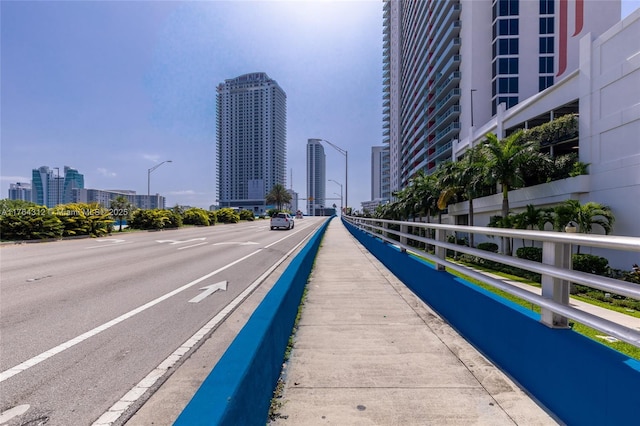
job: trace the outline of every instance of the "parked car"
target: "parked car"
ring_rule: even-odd
[[[271,217],[270,222],[270,226],[271,230],[278,228],[294,229],[294,220],[292,216],[287,213],[281,213],[277,213]]]

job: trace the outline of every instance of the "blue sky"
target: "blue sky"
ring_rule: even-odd
[[[168,205],[182,204],[206,208],[215,201],[215,87],[224,80],[251,72],[265,72],[287,92],[287,185],[305,196],[305,146],[308,138],[323,138],[349,151],[349,204],[359,209],[361,201],[370,199],[370,147],[381,144],[382,95],[381,90],[382,2],[377,0],[353,1],[206,1],[192,2],[154,1],[1,1],[1,59],[0,198],[6,198],[9,182],[30,181],[32,168],[75,166],[85,177],[85,187],[101,189],[130,189],[147,194],[147,169],[164,160],[173,160],[152,173],[151,191],[166,195]],[[327,178],[344,184],[344,157],[327,145]],[[640,6],[640,1],[622,0],[623,17]],[[327,198],[341,192],[338,184],[327,182]]]

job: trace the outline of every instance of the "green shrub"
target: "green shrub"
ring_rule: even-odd
[[[533,261],[538,262],[542,262],[542,249],[538,247],[521,247],[516,250],[516,256],[519,258]]]
[[[250,210],[244,209],[245,210],[241,210],[239,213],[240,220],[252,221],[256,218],[255,217],[254,213]]]
[[[484,243],[479,243],[477,246],[478,249],[495,253],[499,252],[498,251],[499,247],[496,243],[486,242],[482,242]]]
[[[63,227],[63,237],[88,235],[97,237],[109,234],[112,230],[114,221],[112,218],[109,210],[105,209],[97,203],[70,203],[56,206],[51,212],[59,219]]]
[[[218,222],[225,223],[237,223],[240,219],[240,215],[236,211],[231,208],[223,208],[217,211],[217,218]]]
[[[129,224],[131,228],[147,230],[157,229],[156,230],[181,226],[182,220],[179,214],[169,210],[151,209],[142,210],[137,210],[133,213],[131,221]]]
[[[184,212],[183,217],[183,223],[188,225],[209,226],[210,224],[210,219],[208,213],[204,209],[198,208],[190,208]]]
[[[574,270],[579,271],[590,273],[598,275],[606,275],[608,271],[608,260],[605,258],[589,254],[572,254],[572,264]]]
[[[207,214],[209,219],[209,223],[211,227],[212,226],[217,222],[217,216],[216,211],[208,211],[206,212]]]
[[[1,200],[2,204],[0,207],[0,235],[3,240],[14,240],[12,241],[57,238],[62,237],[63,227],[59,218],[52,214],[50,210],[43,206],[39,206],[35,203],[25,202],[18,200]]]

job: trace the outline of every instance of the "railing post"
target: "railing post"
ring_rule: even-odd
[[[571,244],[548,242],[543,242],[542,263],[545,264],[567,269],[571,269]],[[543,274],[541,280],[543,297],[564,305],[569,305],[569,290],[570,286],[568,281]],[[551,312],[549,309],[541,308],[541,322],[550,327],[557,328],[568,328],[568,318],[559,314]]]
[[[408,225],[404,224],[401,224],[400,227],[400,232],[406,234],[408,231]],[[406,246],[407,244],[407,237],[402,235],[401,235],[399,240],[401,244]],[[406,248],[402,247],[401,248],[401,252],[406,253]]]
[[[438,242],[446,242],[446,230],[442,229],[435,229],[435,240]],[[436,257],[445,261],[446,259],[446,248],[436,244],[435,251]],[[439,271],[444,271],[446,268],[443,263],[436,262],[436,269]]]

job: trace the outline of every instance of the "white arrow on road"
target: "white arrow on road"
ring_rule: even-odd
[[[191,303],[197,303],[203,300],[210,295],[214,293],[218,290],[226,291],[227,287],[227,280],[201,288],[201,290],[206,290],[200,294],[189,301]]]
[[[182,241],[176,240],[156,240],[156,242],[161,243],[170,243],[171,245],[176,244],[180,244],[195,241],[202,241],[206,239],[206,237],[202,237],[200,238],[196,238]]]

